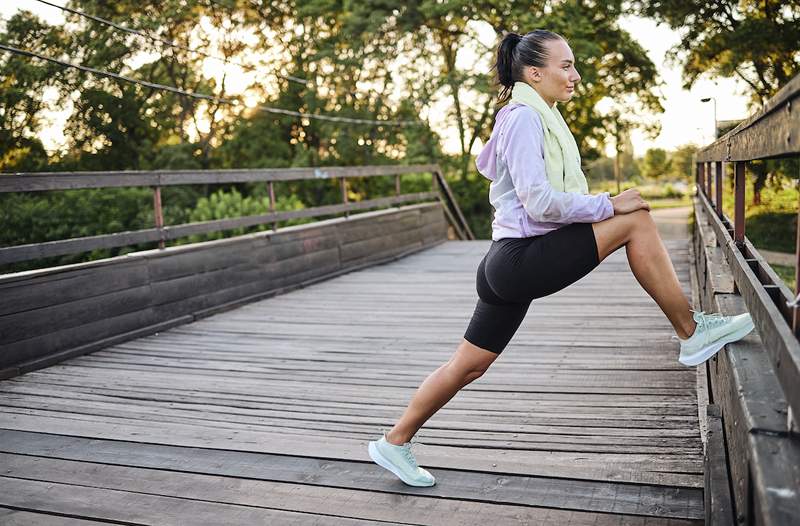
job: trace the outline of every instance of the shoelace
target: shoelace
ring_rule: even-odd
[[[728,320],[728,316],[725,316],[720,313],[706,314],[705,311],[699,311],[692,309],[689,310],[700,315],[700,320],[697,324],[699,328],[701,324],[707,328],[709,328],[724,323]],[[674,335],[670,338],[674,340],[679,340],[679,336]]]
[[[416,439],[412,438],[410,441],[402,445],[403,450],[403,454],[410,464],[416,469],[418,465],[411,451],[412,444],[416,443]],[[384,436],[388,429],[382,429]]]
[[[700,315],[701,321],[702,324],[707,327],[712,327],[726,322],[728,317],[723,315],[720,313],[707,314],[703,311],[698,311],[691,309],[690,310]]]
[[[412,466],[413,466],[416,470],[418,466],[416,460],[411,452],[411,442],[410,442],[403,445],[403,453],[406,458]]]

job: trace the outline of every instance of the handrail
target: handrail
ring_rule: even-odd
[[[800,415],[800,289],[800,227],[798,231],[795,253],[796,262],[796,289],[793,294],[766,262],[745,235],[745,169],[748,161],[800,155],[800,74],[785,86],[758,112],[711,144],[699,150],[696,155],[696,178],[698,193],[703,208],[707,213],[734,277],[735,292],[740,292],[758,330],[790,408],[787,425],[791,430]],[[722,204],[723,162],[734,162],[734,216],[732,221],[724,212]],[[711,176],[710,163],[714,163],[714,177]],[[800,220],[800,205],[797,214]]]
[[[277,230],[277,221],[303,217],[314,217],[344,212],[347,218],[351,211],[394,205],[409,202],[439,199],[459,239],[475,239],[437,163],[412,165],[377,165],[373,166],[216,170],[199,171],[193,170],[73,172],[49,172],[6,174],[0,174],[0,193],[122,187],[149,187],[153,188],[154,228],[6,247],[0,248],[0,265],[68,254],[75,254],[102,248],[111,248],[141,243],[158,241],[160,248],[164,248],[166,241],[195,234],[222,231],[271,223]],[[267,182],[269,187],[270,213],[242,217],[167,226],[163,225],[161,186],[196,184],[220,184],[241,182]],[[343,203],[282,212],[275,211],[275,195],[273,183],[277,181],[330,179],[340,178]],[[387,176],[395,175],[395,196],[348,203],[346,179],[354,177]],[[400,176],[404,174],[430,172],[432,176],[432,191],[400,194]]]

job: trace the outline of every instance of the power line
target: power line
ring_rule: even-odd
[[[225,58],[216,56],[203,51],[199,50],[147,33],[143,31],[127,27],[106,19],[93,15],[68,7],[55,4],[46,0],[35,0],[38,2],[79,16],[114,28],[127,33],[147,38],[154,41],[159,42],[173,48],[193,53],[239,67],[248,71],[256,71],[258,68]],[[290,75],[275,74],[287,80],[305,85],[309,85],[309,81]]]
[[[48,62],[94,74],[140,85],[154,89],[167,91],[192,98],[200,99],[237,106],[243,105],[237,100],[199,93],[189,92],[176,87],[140,80],[114,73],[100,70],[79,64],[75,64],[14,47],[0,42],[0,50],[4,50],[14,54],[37,58]],[[333,116],[324,114],[311,114],[262,105],[256,105],[252,107],[266,112],[336,122],[342,122],[356,124],[373,124],[391,126],[412,126],[421,125],[421,121],[390,121],[363,119]]]

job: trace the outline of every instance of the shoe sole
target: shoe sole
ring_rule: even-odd
[[[701,349],[698,354],[692,356],[689,360],[685,361],[679,358],[679,362],[687,366],[693,366],[701,364],[707,360],[717,352],[723,348],[726,344],[737,341],[751,332],[754,328],[754,324],[752,321],[749,325],[742,328],[735,332],[731,333],[707,347]]]
[[[382,467],[388,470],[398,477],[402,481],[410,486],[427,487],[434,485],[435,481],[430,484],[423,484],[409,480],[402,471],[395,468],[393,464],[380,453],[374,442],[369,442],[368,448],[369,454],[373,461]]]

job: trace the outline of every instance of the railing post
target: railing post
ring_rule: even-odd
[[[715,180],[716,210],[719,218],[723,219],[722,200],[722,190],[723,186],[722,182],[723,174],[723,164],[720,160],[715,163]]]
[[[696,186],[698,193],[700,193],[702,188],[703,182],[703,180],[701,168],[701,163],[696,161],[695,166]]]
[[[702,162],[697,163],[697,190],[702,194],[706,194],[706,163]]]
[[[346,204],[348,203],[347,193],[346,176],[342,176],[341,179],[341,187],[342,191],[343,203]],[[349,216],[349,210],[345,210],[345,217],[348,218]]]
[[[160,188],[159,186],[153,186],[154,207],[154,214],[155,226],[159,232],[159,243],[158,241],[159,250],[165,248],[165,241],[163,229],[163,215]]]
[[[800,339],[800,307],[797,303],[800,298],[800,199],[798,202],[798,220],[796,232],[795,267],[795,304],[792,310],[792,328],[795,335]]]
[[[274,213],[276,208],[276,204],[273,183],[273,181],[269,181],[268,184],[270,204],[270,213]],[[273,224],[273,231],[277,231],[278,227],[278,223],[276,220]]]
[[[709,201],[713,203],[712,195],[712,182],[713,182],[711,174],[711,162],[705,162],[704,165],[706,184],[706,196],[708,197]]]
[[[744,243],[745,227],[745,173],[746,161],[736,161],[734,164],[735,168],[734,193],[735,191],[734,206],[734,241],[740,249]]]
[[[398,197],[401,193],[400,180],[400,174],[395,175],[395,186],[396,194]]]

